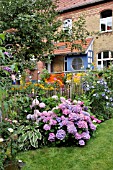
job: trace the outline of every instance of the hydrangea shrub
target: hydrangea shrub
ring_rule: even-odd
[[[63,97],[58,98],[58,96],[53,96],[52,98],[57,101],[58,105],[55,105],[57,106],[50,109],[52,110],[46,110],[46,103],[40,102],[39,103],[38,99],[34,99],[31,106],[30,106],[33,110],[33,114],[29,114],[27,115],[27,119],[36,122],[39,126],[40,131],[43,137],[45,144],[56,144],[54,145],[60,144],[64,144],[66,145],[73,144],[82,146],[86,144],[87,142],[91,137],[94,131],[96,131],[96,123],[100,123],[101,121],[94,117],[91,117],[90,115],[85,109],[84,103],[80,101],[73,101],[70,99],[66,99]]]

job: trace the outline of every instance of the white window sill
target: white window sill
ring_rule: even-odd
[[[105,31],[100,31],[100,33],[108,33],[113,31],[113,30],[109,30]]]

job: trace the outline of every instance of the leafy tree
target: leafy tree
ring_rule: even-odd
[[[61,26],[61,21],[58,20],[58,13],[56,9],[56,3],[53,3],[53,0],[1,0],[0,3],[0,33],[5,32],[6,36],[4,44],[7,50],[12,50],[8,52],[10,52],[16,62],[21,63],[21,61],[23,65],[26,65],[30,58],[34,55],[38,62],[39,60],[43,61],[46,60],[46,62],[49,61],[54,49],[54,44],[53,42],[58,40],[67,41],[67,40],[71,42],[72,48],[80,48],[80,45],[79,45],[73,42],[78,39],[85,39],[88,34],[88,33],[84,26],[85,22],[81,18],[76,22],[72,32],[71,35],[68,33],[63,32],[65,31],[60,31],[59,27]],[[48,57],[45,56],[48,54]]]

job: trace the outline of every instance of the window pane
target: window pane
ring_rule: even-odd
[[[101,65],[101,61],[98,61],[98,65]]]
[[[111,52],[111,58],[113,58],[113,52]]]
[[[80,58],[75,58],[74,60],[73,58],[72,64],[72,68],[75,70],[80,70],[83,65],[82,64],[82,59]]]
[[[101,31],[106,31],[106,25],[105,24],[101,24]]]
[[[98,54],[98,59],[101,59],[101,53]]]
[[[103,51],[103,58],[106,59],[104,58],[109,58],[109,51],[105,51],[104,53]]]
[[[107,19],[107,30],[112,30],[112,17],[105,18]]]
[[[102,12],[101,13],[101,18],[111,17],[112,15],[112,10],[106,10]]]
[[[66,19],[65,21],[64,19],[63,26],[64,30],[68,29],[72,29],[72,19]]]

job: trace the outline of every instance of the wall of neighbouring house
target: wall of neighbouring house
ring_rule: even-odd
[[[83,15],[86,21],[86,26],[87,30],[91,32],[93,31],[97,32],[100,31],[100,12],[103,12],[101,11],[109,9],[113,10],[113,2],[107,2],[102,4],[89,7],[84,7],[86,8],[74,10],[70,12],[66,12],[65,14],[65,12],[60,15],[60,18],[62,21],[67,18],[72,18],[73,22],[77,20],[78,17]],[[113,51],[113,32],[108,32],[106,33],[101,33],[100,36],[94,35],[94,44],[93,48],[94,54],[94,61],[96,64],[96,58],[98,53],[102,51],[107,50]],[[112,22],[112,26],[113,28],[113,24]]]
[[[33,71],[28,71],[29,75],[32,75],[32,80],[36,80],[40,79],[40,75],[45,66],[43,62],[39,61],[38,63],[37,61],[37,69]],[[29,80],[28,79],[28,81],[29,81]]]

